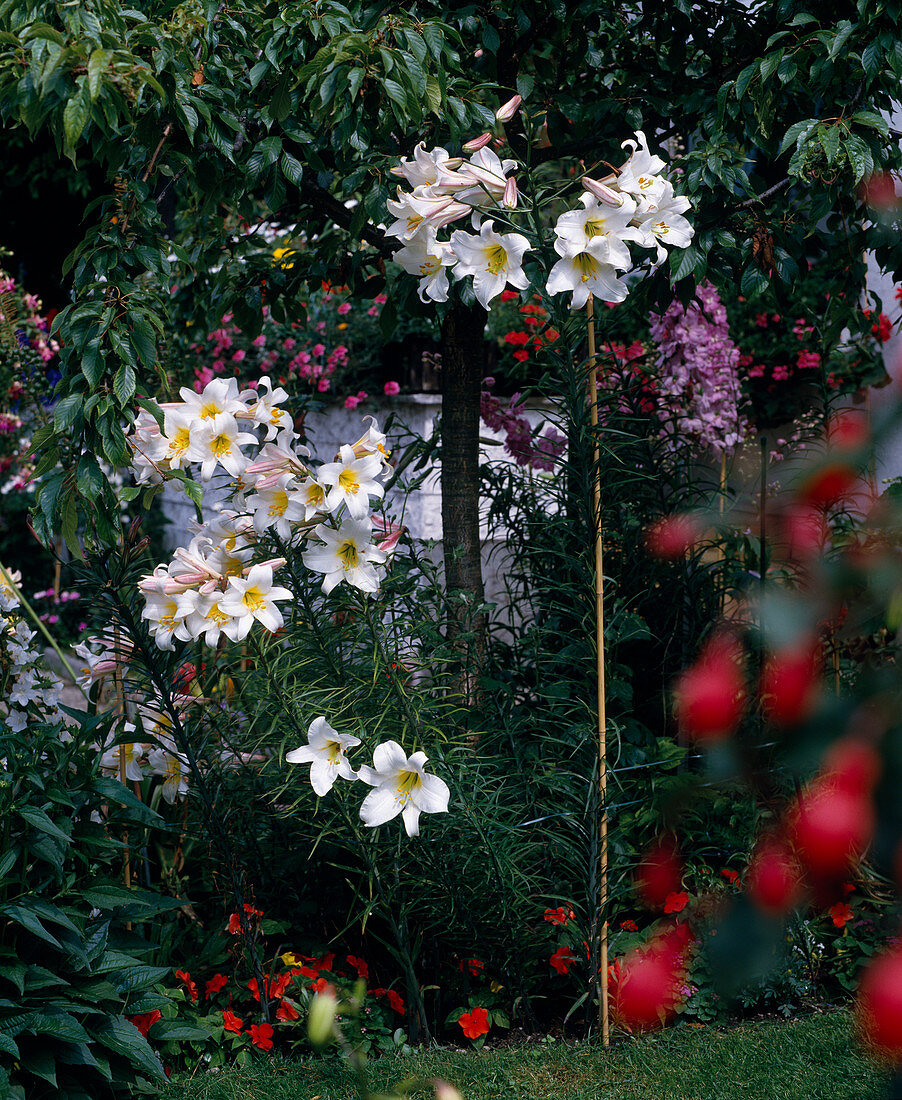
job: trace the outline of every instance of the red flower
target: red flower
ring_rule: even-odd
[[[544,920],[554,925],[560,925],[564,926],[576,916],[572,909],[566,909],[563,906],[556,909],[546,909],[544,916]]]
[[[191,1001],[196,1002],[198,998],[198,993],[196,983],[192,980],[189,972],[179,971],[175,971],[176,976],[183,984],[187,990]]]
[[[222,990],[227,983],[227,976],[217,973],[212,978],[207,981],[205,988],[205,996],[208,998]]]
[[[576,961],[576,957],[571,950],[569,946],[562,946],[550,956],[549,961],[550,966],[560,974],[567,974],[572,964]]]
[[[355,968],[359,978],[365,979],[369,979],[369,970],[368,965],[364,960],[348,954],[347,959],[348,964]]]
[[[512,301],[517,300],[519,296],[516,292],[509,290],[505,290],[501,292],[500,299],[503,302],[508,302]]]
[[[527,332],[524,331],[520,332],[510,332],[505,335],[504,339],[508,344],[523,346],[527,344],[530,340],[530,336]]]
[[[732,885],[736,884],[739,877],[738,872],[730,868],[722,868],[720,872],[721,876],[723,877]]]
[[[470,958],[461,962],[461,971],[466,964],[466,966],[472,976],[478,976],[484,972],[485,968],[484,962],[475,958]]]
[[[895,296],[898,301],[902,302],[902,286],[896,288],[895,292]]]
[[[663,517],[654,523],[646,530],[645,537],[647,550],[651,555],[667,560],[675,560],[683,557],[699,538],[702,533],[698,522],[693,516],[682,514],[675,514],[670,516]]]
[[[328,993],[335,995],[336,991],[334,986],[326,979],[322,977],[320,977],[310,984],[309,988],[314,992],[319,994]]]
[[[677,719],[682,730],[695,740],[706,742],[719,741],[731,734],[741,719],[745,704],[745,685],[741,665],[741,648],[735,639],[721,635],[710,639],[693,665],[681,674],[675,689]]]
[[[615,1010],[622,1023],[630,1029],[644,1029],[662,1024],[673,1014],[683,997],[681,985],[685,968],[685,954],[688,947],[687,939],[691,934],[677,931],[686,926],[678,926],[669,933],[659,937],[647,945],[631,952],[625,957],[618,973],[613,997]]]
[[[856,1016],[865,1039],[882,1054],[897,1063],[902,1055],[902,954],[897,947],[891,951],[872,960],[868,965],[861,979],[856,1006]]]
[[[406,1010],[402,997],[395,991],[391,989],[388,989],[385,994],[388,1001],[393,1010],[399,1014],[404,1015]]]
[[[235,912],[230,915],[226,930],[233,935],[238,935],[241,931],[241,924],[239,912]],[[254,923],[253,917],[262,917],[263,913],[250,905],[245,903],[244,908],[247,919],[248,926],[252,928]]]
[[[265,1051],[271,1049],[273,1045],[272,1038],[274,1033],[271,1025],[265,1022],[258,1025],[253,1025],[249,1028],[252,1044]]]
[[[513,353],[513,358],[521,362],[528,360],[530,354],[525,350],[521,349]]]
[[[881,313],[877,322],[872,325],[872,333],[880,343],[885,343],[890,339],[893,333],[893,324],[890,318],[886,314]]]
[[[142,1035],[147,1036],[151,1028],[156,1022],[162,1018],[162,1013],[158,1010],[154,1010],[150,1012],[129,1017],[128,1018],[138,1029]]]
[[[792,836],[795,846],[805,865],[816,876],[826,879],[842,877],[859,860],[870,843],[874,829],[874,813],[872,804],[866,792],[842,788],[825,777],[820,777],[800,798],[791,820]]]
[[[760,844],[750,862],[747,874],[747,888],[749,897],[760,909],[773,914],[784,914],[793,908],[799,899],[802,888],[800,869],[789,846],[781,839],[769,838]]]
[[[224,1010],[222,1014],[223,1016],[223,1026],[225,1030],[236,1033],[240,1033],[244,1022],[235,1014],[229,1010]]]
[[[820,667],[820,651],[816,644],[804,643],[778,650],[766,660],[760,682],[760,693],[762,709],[772,723],[781,727],[797,726],[806,719],[816,704]]]
[[[458,1022],[462,1029],[465,1036],[470,1039],[476,1039],[489,1032],[490,1026],[488,1022],[488,1014],[486,1009],[482,1007],[476,1007],[461,1015]]]
[[[839,902],[831,907],[828,912],[834,925],[838,928],[843,928],[846,924],[853,916],[853,912],[850,906],[844,902]]]
[[[674,892],[667,895],[664,906],[664,910],[665,914],[676,913],[683,911],[688,903],[688,894],[684,892]]]
[[[288,1000],[282,1000],[279,1005],[276,1014],[277,1019],[283,1022],[290,1022],[299,1018],[299,1012]]]
[[[620,928],[627,931],[638,932],[638,925],[634,919],[628,919],[620,922]]]
[[[642,901],[648,908],[657,909],[664,905],[668,896],[679,891],[682,877],[682,863],[675,843],[672,839],[665,837],[657,841],[647,852],[637,871],[636,882],[637,891]]]

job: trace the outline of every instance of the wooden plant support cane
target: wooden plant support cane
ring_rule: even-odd
[[[121,651],[120,635],[118,629],[114,631],[114,642],[116,665],[114,672],[115,700],[115,711],[124,724],[127,718],[127,710],[121,670],[119,666],[119,655]],[[123,879],[126,888],[131,888],[131,874],[129,840],[128,831],[123,831],[124,855]],[[126,772],[125,745],[120,744],[118,757],[119,779],[123,786],[127,789],[128,781]],[[125,926],[131,931],[130,920]]]
[[[608,1047],[610,1039],[610,1030],[608,996],[608,924],[605,916],[608,890],[608,857],[606,791],[607,782],[606,765],[606,716],[603,579],[603,543],[601,525],[600,455],[597,436],[598,416],[597,385],[597,366],[594,321],[593,297],[590,293],[587,304],[588,353],[589,358],[588,393],[590,419],[593,435],[593,496],[597,658],[596,662],[597,690],[599,780],[600,813],[599,818],[599,884],[598,907],[599,916],[603,918],[600,923],[599,963],[600,975],[599,1019],[603,1045]]]

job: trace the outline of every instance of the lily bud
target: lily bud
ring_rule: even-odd
[[[481,135],[465,143],[462,147],[464,151],[471,153],[475,152],[483,148],[492,140],[492,136],[491,132],[485,132]]]
[[[314,995],[310,1008],[308,1018],[308,1036],[312,1045],[318,1048],[325,1046],[331,1038],[335,1015],[338,1003],[335,997],[328,993]]]
[[[584,176],[581,180],[584,187],[599,200],[607,205],[614,207],[619,207],[623,205],[624,197],[621,193],[615,191],[604,184],[589,177]]]
[[[502,203],[503,206],[509,209],[515,209],[518,204],[518,193],[516,181],[512,176],[506,182]]]
[[[522,102],[522,98],[518,93],[500,107],[495,114],[496,120],[503,123],[508,122],[513,118],[519,109]]]
[[[455,1087],[445,1080],[438,1078],[434,1080],[435,1100],[463,1100],[461,1094]]]

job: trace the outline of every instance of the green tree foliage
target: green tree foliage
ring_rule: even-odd
[[[0,115],[7,126],[25,126],[34,142],[52,142],[75,163],[93,162],[104,170],[109,190],[90,208],[83,240],[69,259],[75,298],[58,319],[65,371],[54,421],[35,440],[42,453],[38,527],[45,535],[60,523],[69,542],[82,521],[91,537],[110,538],[114,509],[97,458],[122,464],[128,456],[122,427],[143,397],[165,388],[157,354],[167,328],[167,287],[173,278],[196,280],[199,304],[212,318],[231,308],[244,325],[259,324],[262,299],[276,312],[312,278],[325,277],[372,291],[381,288],[385,245],[379,229],[393,182],[387,165],[422,139],[455,146],[490,123],[496,100],[518,90],[530,111],[546,117],[547,146],[515,149],[523,160],[581,160],[588,170],[608,170],[595,159],[635,128],[688,141],[683,186],[696,205],[694,246],[673,252],[671,276],[686,296],[706,274],[739,280],[743,294],[787,294],[812,251],[830,257],[851,302],[861,285],[865,229],[856,187],[867,177],[899,162],[895,137],[880,114],[902,76],[898,1],[866,0],[827,6],[792,0],[736,4],[540,3],[419,4],[404,10],[325,0],[291,3],[150,0],[138,9],[113,0],[67,6],[9,0],[0,7]],[[236,228],[266,215],[303,226],[310,243],[303,262],[288,270],[238,262],[245,237]],[[897,240],[889,233],[878,255],[891,268],[902,267]],[[825,344],[840,333],[844,318],[837,310],[824,325]],[[663,271],[647,292],[663,299],[670,291]]]

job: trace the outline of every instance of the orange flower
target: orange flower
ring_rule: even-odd
[[[282,1000],[277,1010],[276,1015],[277,1019],[283,1022],[289,1022],[298,1019],[299,1013],[292,1003],[287,1000]]]
[[[620,922],[620,928],[627,931],[638,932],[638,926],[635,920],[631,919],[628,919]]]
[[[236,912],[230,915],[226,930],[233,935],[238,935],[241,931],[240,913]],[[248,904],[244,904],[244,909],[249,927],[253,927],[255,917],[262,917],[264,913]]]
[[[554,925],[566,925],[570,919],[574,919],[575,915],[574,911],[562,906],[556,909],[546,909],[544,915],[544,920]]]
[[[217,973],[212,978],[207,981],[205,988],[205,996],[208,998],[222,990],[227,983],[227,976]]]
[[[549,964],[553,968],[560,974],[566,974],[569,970],[576,958],[569,946],[561,946],[549,959]]]
[[[853,910],[846,902],[839,902],[831,907],[828,912],[834,925],[838,928],[843,928],[846,924],[853,916]]]
[[[664,910],[665,914],[675,913],[683,911],[688,903],[688,894],[684,892],[675,892],[667,895],[665,901]]]
[[[227,1009],[222,1012],[223,1018],[223,1026],[225,1030],[236,1033],[240,1033],[244,1022],[235,1014]]]
[[[253,1025],[249,1028],[252,1044],[263,1050],[269,1050],[273,1047],[272,1037],[274,1033],[271,1025],[267,1023],[262,1023],[258,1025]]]
[[[190,1000],[195,1003],[198,999],[198,993],[196,983],[192,980],[189,972],[181,971],[176,971],[175,975],[184,985],[189,995]]]
[[[362,959],[348,954],[347,959],[348,964],[355,968],[359,978],[365,979],[369,979],[369,971],[368,964]]]
[[[461,1015],[458,1022],[462,1029],[465,1036],[470,1039],[476,1039],[489,1032],[490,1026],[488,1022],[488,1014],[486,1009],[482,1007],[476,1007]]]
[[[163,1017],[159,1010],[154,1010],[148,1013],[132,1016],[127,1018],[138,1028],[142,1035],[147,1036],[151,1027]]]

